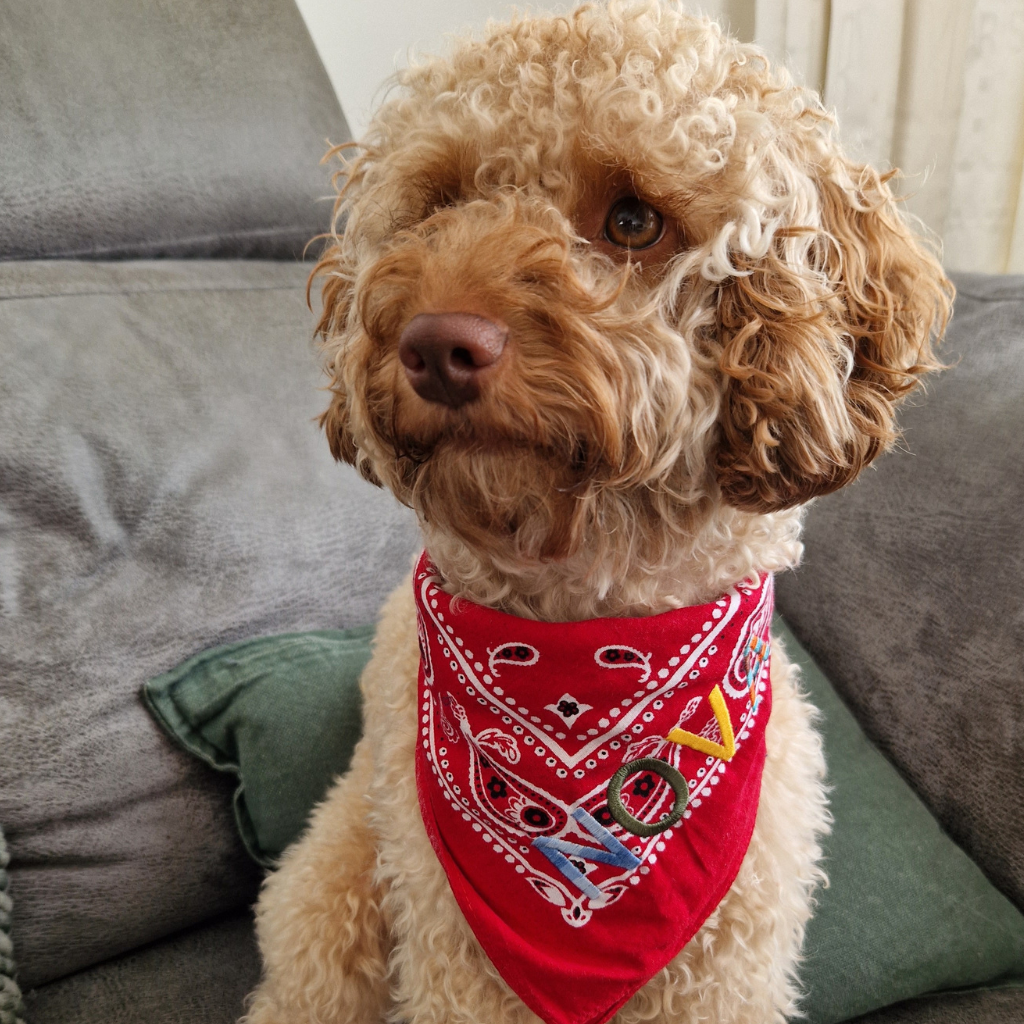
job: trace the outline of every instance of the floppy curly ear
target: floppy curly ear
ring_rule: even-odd
[[[307,301],[314,282],[319,277],[323,277],[321,292],[322,306],[315,332],[320,339],[325,358],[325,369],[330,377],[330,404],[317,420],[324,431],[333,457],[337,460],[358,466],[362,475],[371,482],[380,487],[379,481],[363,460],[358,459],[359,452],[352,436],[346,386],[342,376],[341,351],[337,341],[347,322],[352,301],[351,275],[345,272],[344,259],[340,246],[336,244],[327,249],[312,271],[307,283]]]
[[[896,438],[894,409],[925,372],[941,367],[931,349],[949,319],[953,290],[936,259],[927,252],[901,217],[886,182],[871,168],[839,162],[833,174],[816,182],[820,225],[777,228],[767,255],[734,264],[742,271],[721,286],[719,296],[720,366],[725,384],[715,471],[726,502],[746,510],[763,512],[787,508],[837,489],[853,479]]]
[[[345,462],[352,465],[356,464],[358,452],[348,427],[348,417],[347,402],[344,391],[336,389],[336,384],[331,385],[331,400],[327,409],[318,418],[319,426],[324,430],[332,456],[338,461]]]

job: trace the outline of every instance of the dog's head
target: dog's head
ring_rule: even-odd
[[[491,28],[486,39],[404,72],[355,158],[348,163],[336,213],[339,234],[315,271],[324,279],[320,325],[332,378],[332,401],[322,420],[333,452],[415,508],[427,524],[497,561],[561,559],[587,546],[618,545],[656,563],[658,538],[681,535],[725,509],[764,513],[796,506],[848,483],[895,438],[894,408],[922,373],[936,366],[931,347],[948,316],[952,288],[899,213],[884,177],[843,156],[826,110],[753,47],[724,36],[716,25],[657,2],[611,2],[555,18],[525,18]]]

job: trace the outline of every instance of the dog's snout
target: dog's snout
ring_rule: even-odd
[[[398,353],[408,379],[415,392],[425,400],[457,408],[479,398],[483,374],[502,358],[507,338],[507,329],[481,316],[464,313],[417,314],[404,329],[399,340]]]

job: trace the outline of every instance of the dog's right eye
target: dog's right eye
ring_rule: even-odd
[[[605,238],[614,245],[633,250],[646,248],[656,243],[662,237],[664,225],[662,216],[652,206],[635,196],[626,196],[616,201],[612,206],[605,224]]]

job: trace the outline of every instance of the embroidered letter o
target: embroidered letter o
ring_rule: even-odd
[[[650,837],[668,829],[681,819],[688,803],[688,786],[686,780],[674,766],[660,759],[647,757],[632,761],[619,768],[610,781],[607,792],[608,809],[611,815],[620,826],[638,837]],[[641,821],[628,812],[621,801],[621,788],[628,776],[642,770],[652,771],[666,781],[672,788],[675,794],[675,803],[670,813],[660,821],[649,823]]]

